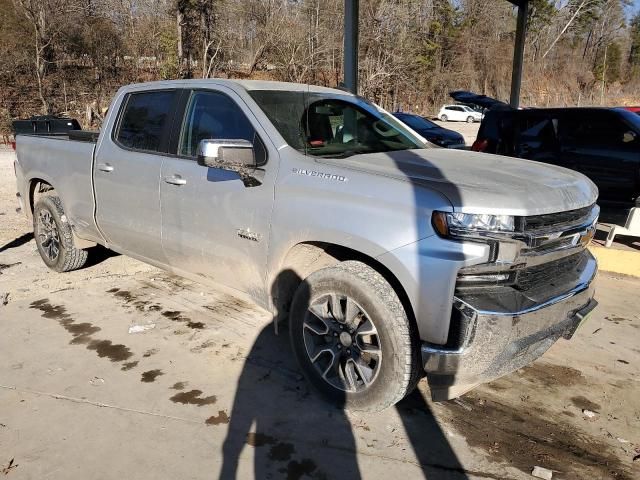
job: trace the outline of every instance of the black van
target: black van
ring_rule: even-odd
[[[586,175],[599,187],[601,202],[629,206],[640,205],[640,116],[621,108],[558,108],[513,110],[502,105],[497,109],[491,109],[486,112],[481,124],[477,138],[472,147],[474,151],[492,153],[528,159],[557,165],[578,171]]]

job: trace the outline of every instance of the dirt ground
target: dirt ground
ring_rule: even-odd
[[[439,120],[432,120],[438,125],[448,129],[453,130],[461,134],[464,138],[466,146],[470,147],[476,139],[480,124],[479,122],[472,123],[460,122],[453,122],[451,121],[443,122]]]
[[[249,478],[324,479],[381,478],[476,479],[528,479],[534,465],[551,469],[559,479],[640,479],[640,410],[640,302],[638,295],[640,280],[601,273],[597,281],[599,309],[571,341],[561,340],[535,364],[473,391],[458,401],[436,404],[429,401],[426,383],[395,408],[373,415],[347,413],[324,404],[308,389],[292,359],[286,336],[275,336],[267,312],[234,298],[99,248],[92,249],[88,268],[61,275],[48,270],[38,256],[28,222],[15,211],[13,153],[0,151],[0,473],[10,479],[160,479]],[[130,334],[132,326],[144,331]]]

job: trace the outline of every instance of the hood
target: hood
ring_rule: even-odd
[[[421,149],[358,155],[338,160],[322,159],[323,163],[407,181],[439,192],[449,199],[455,211],[470,213],[500,214],[522,216],[561,212],[585,207],[595,203],[598,194],[596,186],[584,175],[564,168],[532,161],[466,151],[442,149]]]
[[[484,95],[476,94],[472,92],[464,91],[455,91],[448,93],[455,101],[478,106],[487,109],[511,109],[511,106],[503,102]]]

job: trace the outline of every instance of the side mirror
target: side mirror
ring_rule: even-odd
[[[258,164],[256,157],[256,153],[252,143],[243,139],[206,139],[199,142],[197,153],[197,161],[199,165],[237,172],[246,187],[253,187],[261,185],[261,181],[264,175],[263,171],[257,170]]]
[[[252,143],[243,139],[207,139],[200,141],[197,151],[197,161],[199,165],[210,167],[236,171],[251,169],[255,169],[257,166],[254,149]]]

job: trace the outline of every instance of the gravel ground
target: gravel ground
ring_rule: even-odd
[[[451,122],[453,121],[444,122],[437,120],[432,120],[437,124],[443,127],[457,132],[464,136],[465,144],[470,147],[475,140],[481,123]]]
[[[0,472],[11,479],[150,478],[376,478],[526,479],[535,465],[554,470],[554,479],[639,478],[640,418],[640,346],[639,280],[604,274],[596,280],[600,307],[571,341],[560,341],[535,364],[482,387],[454,402],[430,403],[424,381],[413,395],[394,408],[377,415],[348,414],[324,404],[307,387],[293,363],[286,336],[274,336],[268,313],[250,304],[100,248],[92,250],[88,268],[61,275],[48,270],[38,256],[27,220],[15,211],[13,153],[0,150],[0,301],[0,339]]]

